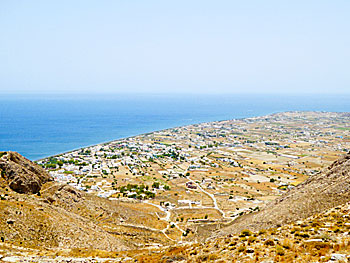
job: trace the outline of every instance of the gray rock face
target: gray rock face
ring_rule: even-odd
[[[42,168],[38,165],[34,163],[17,153],[9,151],[10,152],[0,152],[0,163],[1,177],[5,179],[11,189],[19,193],[30,194],[34,194],[39,192],[43,184],[54,179]]]

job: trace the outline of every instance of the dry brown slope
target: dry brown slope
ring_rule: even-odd
[[[29,160],[17,153],[9,151],[10,152],[0,152],[0,165],[1,175],[7,182],[10,188],[15,191],[19,193],[38,193],[42,185],[43,184],[50,181],[53,181],[53,179],[44,169],[37,165],[35,165]]]
[[[57,247],[72,248],[90,248],[106,250],[121,250],[135,247],[138,243],[149,242],[164,243],[164,236],[160,232],[144,229],[140,231],[131,227],[122,227],[123,223],[132,224],[138,219],[148,224],[159,221],[156,215],[147,211],[129,208],[123,204],[80,191],[70,186],[52,182],[52,178],[40,167],[16,153],[9,152],[1,153],[0,201],[0,235],[1,241],[10,242],[19,246],[49,248]],[[11,187],[14,180],[16,187]]]
[[[255,231],[261,229],[280,226],[295,221],[300,220],[350,201],[350,152],[335,162],[321,173],[310,177],[305,181],[289,191],[268,205],[261,211],[240,217],[219,231],[219,235],[224,235],[230,233],[238,233],[245,229],[250,229]],[[218,233],[213,234],[217,235]]]

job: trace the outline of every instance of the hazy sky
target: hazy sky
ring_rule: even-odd
[[[253,92],[350,93],[350,0],[345,0],[282,0],[270,1],[252,0],[228,1],[184,0],[126,0],[96,1],[81,0],[32,1],[0,0],[0,93],[19,92],[142,92],[163,93],[167,92],[220,93]]]

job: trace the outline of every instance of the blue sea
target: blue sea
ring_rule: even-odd
[[[0,95],[0,150],[8,150],[17,151],[31,160],[35,160],[82,147],[163,129],[197,123],[230,119],[256,116],[285,111],[305,110],[310,111],[325,111],[350,112],[350,95],[254,95],[250,94],[230,95],[135,95],[126,94],[100,95],[39,95]]]

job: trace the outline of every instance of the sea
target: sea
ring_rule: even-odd
[[[164,129],[198,123],[258,116],[285,111],[321,111],[350,112],[350,95],[319,95],[311,94],[307,95],[277,94],[227,94],[221,95],[175,94],[98,94],[8,94],[0,95],[0,151],[16,151],[31,160],[35,160],[76,149],[101,143]]]

